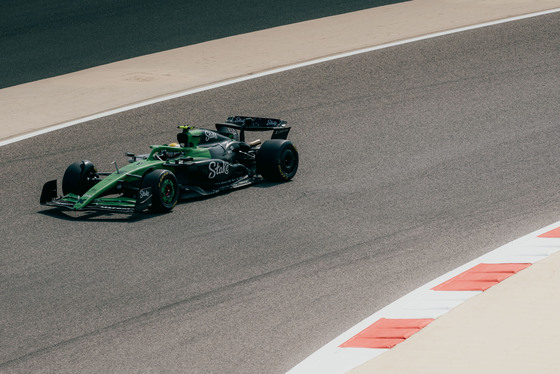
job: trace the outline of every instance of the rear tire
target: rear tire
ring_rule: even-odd
[[[157,213],[166,213],[172,210],[177,203],[179,196],[179,188],[177,180],[175,176],[171,171],[159,169],[150,172],[143,177],[142,184],[142,188],[151,187],[152,195],[152,205],[150,206],[150,210]]]
[[[97,183],[92,179],[96,177],[97,172],[92,162],[87,160],[76,162],[69,165],[64,174],[62,182],[62,190],[64,195],[71,193],[81,196]]]
[[[272,139],[264,142],[260,148],[256,156],[257,166],[257,171],[267,180],[275,182],[282,182],[287,181],[293,178],[297,172],[299,161],[299,156],[297,150],[291,141],[280,139]]]

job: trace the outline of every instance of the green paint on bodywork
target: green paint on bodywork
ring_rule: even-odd
[[[152,145],[150,154],[147,158],[138,160],[119,168],[119,170],[107,176],[97,183],[82,196],[78,196],[74,194],[70,194],[63,196],[60,200],[67,203],[73,204],[71,209],[78,210],[99,206],[108,207],[134,208],[137,199],[123,196],[110,196],[104,197],[103,195],[115,190],[118,183],[124,183],[137,181],[143,177],[147,172],[158,169],[165,169],[173,172],[174,168],[170,162],[183,159],[195,162],[211,158],[209,150],[205,148],[193,147],[174,147],[166,145]]]
[[[179,126],[179,128],[183,130],[183,134],[187,135],[187,139],[184,145],[189,146],[195,148],[199,145],[202,134],[201,130],[195,128],[190,126]]]

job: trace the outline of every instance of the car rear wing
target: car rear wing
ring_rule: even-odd
[[[231,116],[223,123],[216,124],[216,128],[218,132],[229,134],[235,134],[239,131],[239,141],[245,141],[245,131],[274,131],[270,139],[286,139],[291,128],[287,126],[287,122],[279,119],[255,117],[235,116]]]

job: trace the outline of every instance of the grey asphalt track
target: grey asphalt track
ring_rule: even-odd
[[[557,220],[558,204],[558,131],[560,16],[549,15],[409,44],[270,76],[146,107],[44,135],[0,148],[0,229],[2,260],[0,267],[0,372],[98,372],[283,373],[347,328],[414,288],[496,247]],[[111,161],[125,162],[124,151],[144,152],[147,144],[172,142],[178,124],[208,125],[236,113],[280,117],[294,126],[291,136],[301,154],[300,171],[291,183],[250,188],[212,198],[178,205],[170,215],[131,218],[116,215],[58,214],[37,204],[42,182],[62,175],[68,163],[89,157],[100,170],[112,170]]]

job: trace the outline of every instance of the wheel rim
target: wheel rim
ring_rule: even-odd
[[[282,170],[288,174],[292,172],[295,166],[295,161],[296,159],[294,153],[290,150],[286,150],[283,154],[281,160],[281,166]]]
[[[170,205],[173,203],[175,195],[175,186],[172,180],[170,179],[165,179],[162,184],[160,189],[162,201],[165,205]]]

